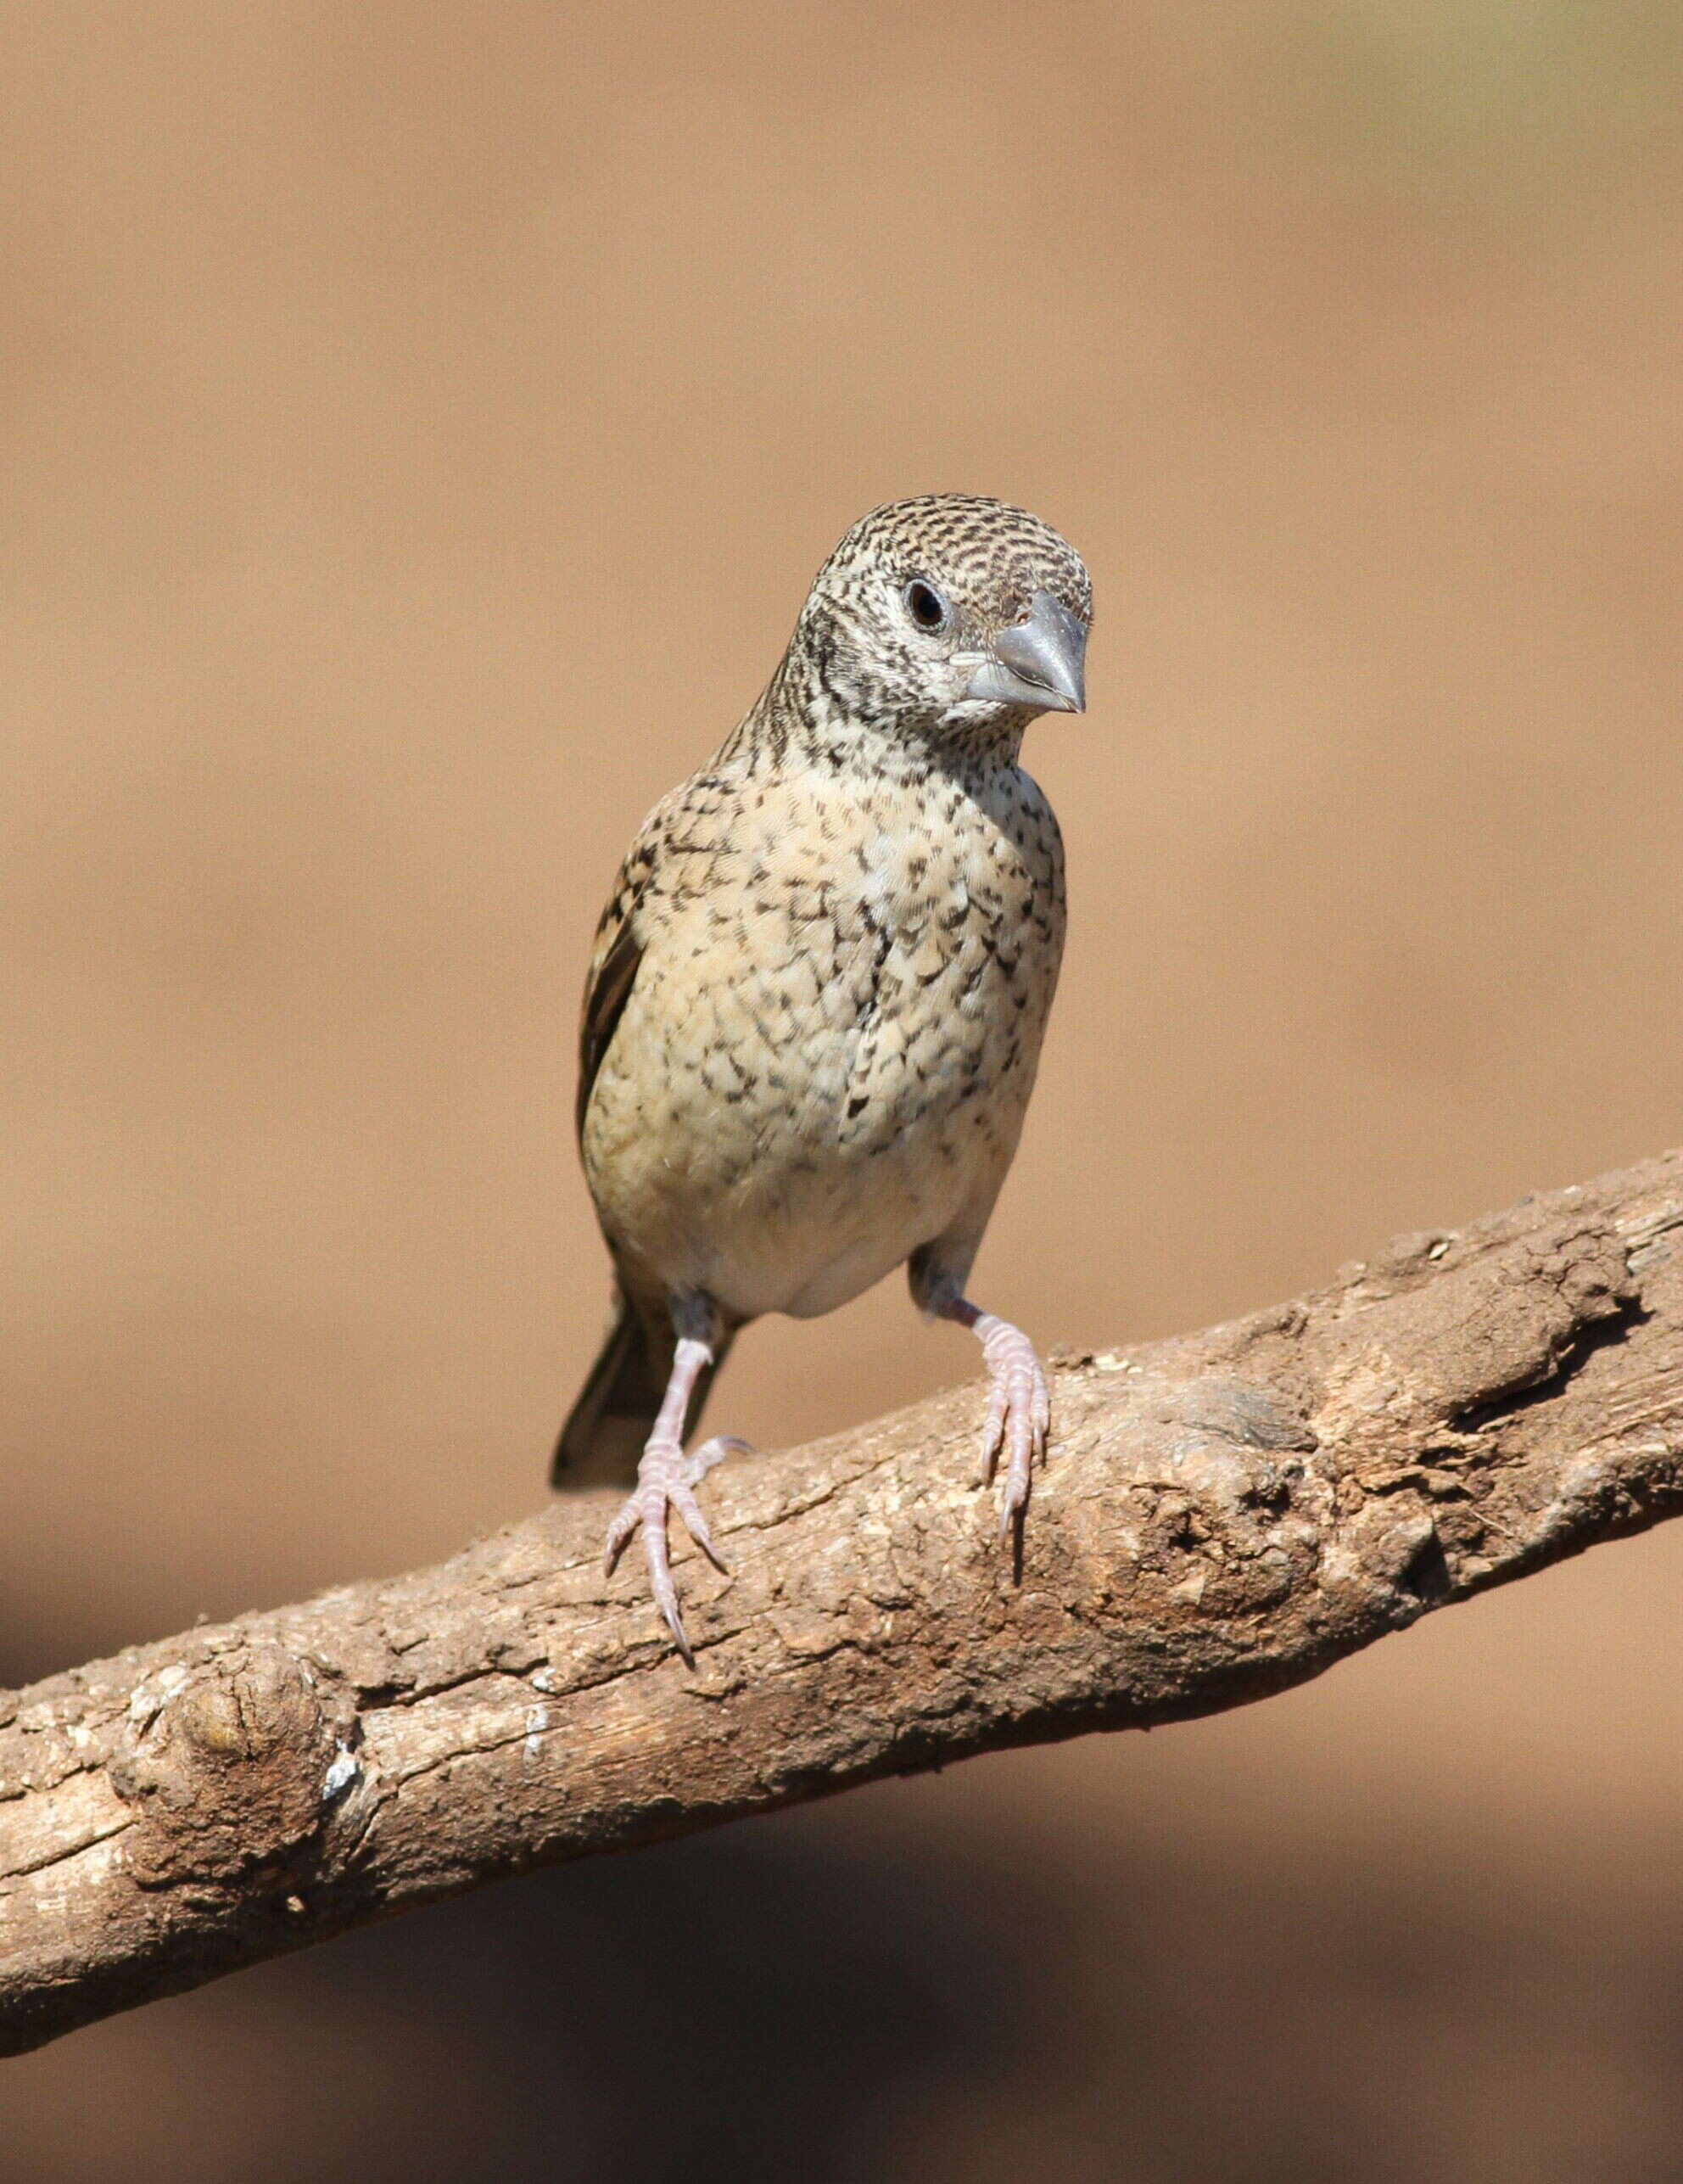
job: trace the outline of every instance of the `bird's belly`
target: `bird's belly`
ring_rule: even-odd
[[[903,1124],[894,1137],[875,1133],[868,1140],[811,1137],[781,1159],[759,1151],[733,1188],[719,1193],[704,1230],[707,1272],[703,1284],[729,1310],[746,1317],[774,1310],[804,1319],[822,1314],[853,1299],[952,1224],[978,1184],[981,1149],[933,1115]]]

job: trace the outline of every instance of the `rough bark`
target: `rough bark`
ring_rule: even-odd
[[[1683,1509],[1683,1153],[1445,1232],[1401,1238],[1315,1295],[1234,1324],[1142,1348],[1056,1358],[1054,1440],[1014,1582],[975,1477],[980,1393],[965,1388],[823,1443],[724,1466],[707,1487],[730,1577],[679,1549],[698,1673],[682,1667],[647,1598],[635,1553],[611,1583],[600,1572],[602,1495],[567,1500],[428,1571],[182,1635],[0,1697],[0,2052],[24,2049],[101,2016],[397,1910],[541,1863],[633,1845],[994,1748],[1205,1714],[1294,1684],[1423,1613]]]

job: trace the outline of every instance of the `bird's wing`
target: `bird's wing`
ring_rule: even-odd
[[[581,1141],[590,1095],[614,1032],[631,993],[644,949],[636,915],[660,862],[661,832],[652,815],[622,866],[599,923],[586,982],[581,1016],[579,1069],[574,1126]]]
[[[580,1140],[591,1091],[651,938],[657,944],[663,921],[715,876],[718,862],[729,851],[727,818],[740,783],[729,770],[715,765],[691,777],[658,804],[647,817],[621,868],[600,921],[587,977],[580,1032],[580,1067],[575,1120]]]

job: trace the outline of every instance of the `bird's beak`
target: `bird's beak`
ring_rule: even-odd
[[[997,634],[974,670],[965,693],[969,698],[1013,703],[1045,711],[1081,712],[1085,708],[1084,659],[1088,626],[1055,596],[1043,591],[1032,594],[1026,619]]]

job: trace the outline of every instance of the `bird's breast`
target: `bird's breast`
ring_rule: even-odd
[[[989,805],[945,787],[934,795],[866,797],[841,807],[819,787],[763,805],[689,900],[668,897],[598,1079],[585,1128],[586,1168],[609,1236],[674,1279],[694,1280],[738,1312],[822,1311],[856,1293],[950,1224],[968,1201],[996,1190],[1019,1134],[1056,979],[1063,933],[1062,874],[1055,826],[1032,784]]]

